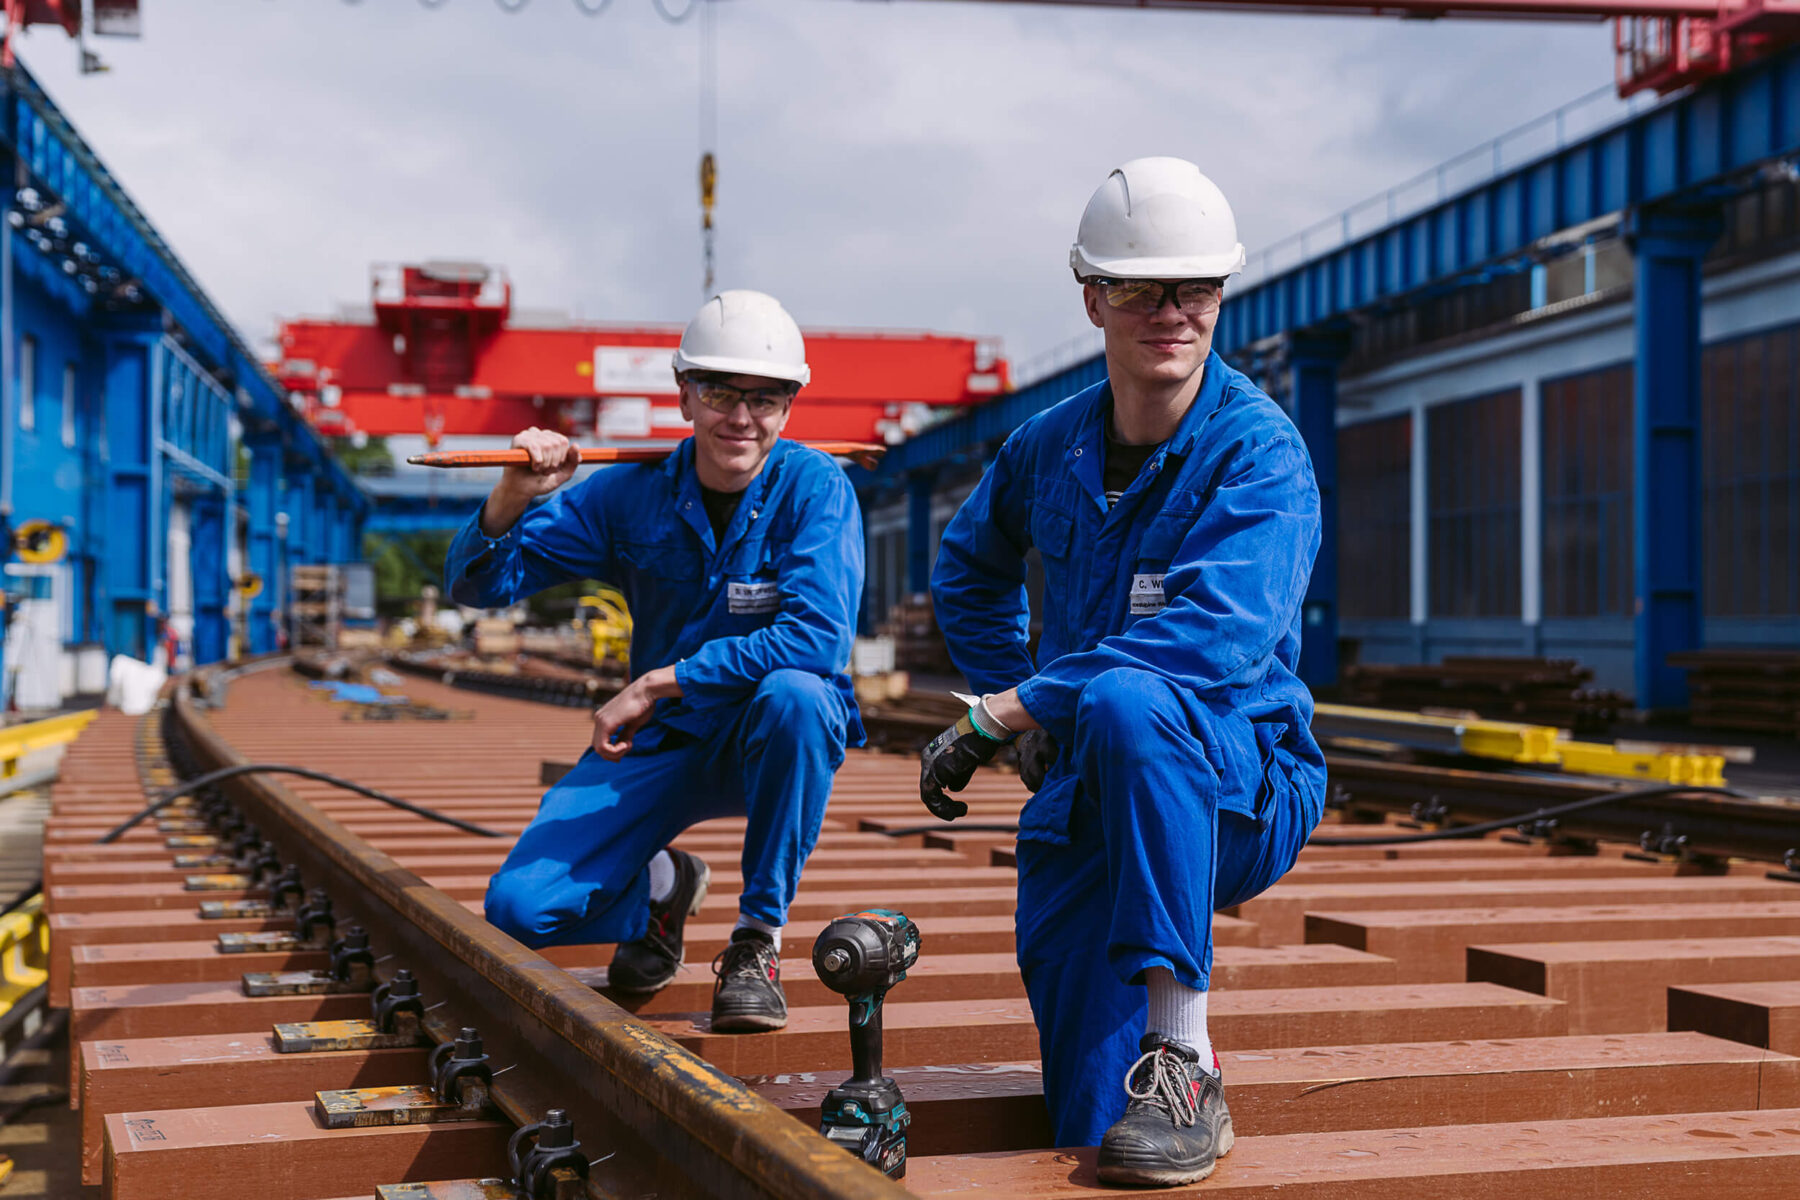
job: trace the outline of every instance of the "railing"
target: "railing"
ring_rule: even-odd
[[[1251,258],[1236,286],[1253,285],[1299,266],[1315,256],[1334,251],[1393,224],[1625,120],[1658,103],[1656,97],[1642,93],[1620,102],[1611,82],[1296,233],[1264,247]]]

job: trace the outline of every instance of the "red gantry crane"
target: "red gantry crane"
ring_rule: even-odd
[[[449,435],[508,436],[532,424],[613,445],[673,440],[686,436],[669,359],[682,333],[678,326],[635,326],[548,321],[514,310],[511,284],[499,270],[473,263],[437,262],[372,270],[372,312],[333,319],[299,319],[282,324],[279,359],[270,367],[320,432],[332,436],[420,434],[432,445]],[[1010,388],[1008,366],[994,340],[916,333],[807,330],[805,336],[812,378],[793,414],[785,436],[806,441],[896,442],[929,423],[937,409],[974,405]]]
[[[1377,0],[1129,0],[1005,0],[1009,2],[1071,4],[1088,6],[1399,17],[1405,19],[1473,18],[1482,19],[1547,19],[1614,23],[1615,77],[1621,97],[1649,89],[1665,93],[1744,65],[1800,39],[1800,0]]]

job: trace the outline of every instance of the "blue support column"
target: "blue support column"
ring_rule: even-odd
[[[148,661],[156,652],[157,619],[151,615],[151,606],[158,602],[160,548],[167,536],[160,455],[155,443],[158,425],[154,394],[155,351],[161,329],[128,327],[106,333],[104,344],[103,399],[107,456],[105,469],[107,550],[102,567],[109,610],[104,616],[102,635],[108,654],[122,654]]]
[[[288,530],[288,559],[290,566],[312,563],[319,561],[311,552],[314,519],[313,478],[305,466],[289,475],[284,508],[289,517]]]
[[[221,661],[227,656],[229,630],[227,606],[229,586],[226,541],[225,503],[222,495],[209,492],[190,501],[190,562],[194,608],[193,657],[196,666]]]
[[[1336,388],[1338,365],[1348,350],[1348,338],[1337,334],[1291,336],[1287,350],[1294,420],[1307,446],[1320,494],[1321,512],[1321,542],[1303,604],[1302,644],[1298,670],[1301,680],[1315,690],[1336,686],[1338,658],[1338,538]]]
[[[908,586],[911,593],[925,593],[929,591],[932,562],[931,525],[932,495],[938,475],[935,470],[920,470],[908,475],[908,515],[907,538]]]
[[[332,563],[333,536],[336,508],[335,496],[328,490],[321,490],[315,487],[313,494],[313,510],[309,517],[308,542],[311,562]]]
[[[249,654],[265,654],[274,650],[276,643],[273,616],[277,600],[280,567],[277,546],[277,494],[282,458],[282,444],[279,435],[247,437],[245,443],[250,455],[250,472],[247,498],[248,514],[248,570],[262,580],[262,589],[249,601],[247,647]]]
[[[1634,428],[1635,676],[1638,706],[1648,709],[1685,708],[1688,698],[1685,672],[1667,666],[1668,655],[1701,645],[1702,609],[1700,538],[1702,507],[1700,456],[1700,356],[1701,260],[1723,229],[1719,216],[1712,210],[1640,211],[1632,213],[1625,232],[1634,254]]]

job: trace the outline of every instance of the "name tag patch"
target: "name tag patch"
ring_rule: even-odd
[[[1158,612],[1166,606],[1163,574],[1135,573],[1131,583],[1129,611],[1131,615],[1148,615]]]
[[[781,600],[777,581],[728,582],[728,611],[732,614],[758,614],[779,612]]]

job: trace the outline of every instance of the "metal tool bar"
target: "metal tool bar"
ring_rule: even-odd
[[[408,464],[444,468],[460,468],[523,465],[530,461],[528,452],[522,449],[507,448],[498,450],[468,451],[439,451],[410,456],[407,460]],[[578,447],[582,464],[646,463],[664,461],[672,452],[672,447]],[[837,457],[847,457],[872,471],[888,448],[878,443],[821,441],[800,444]]]

